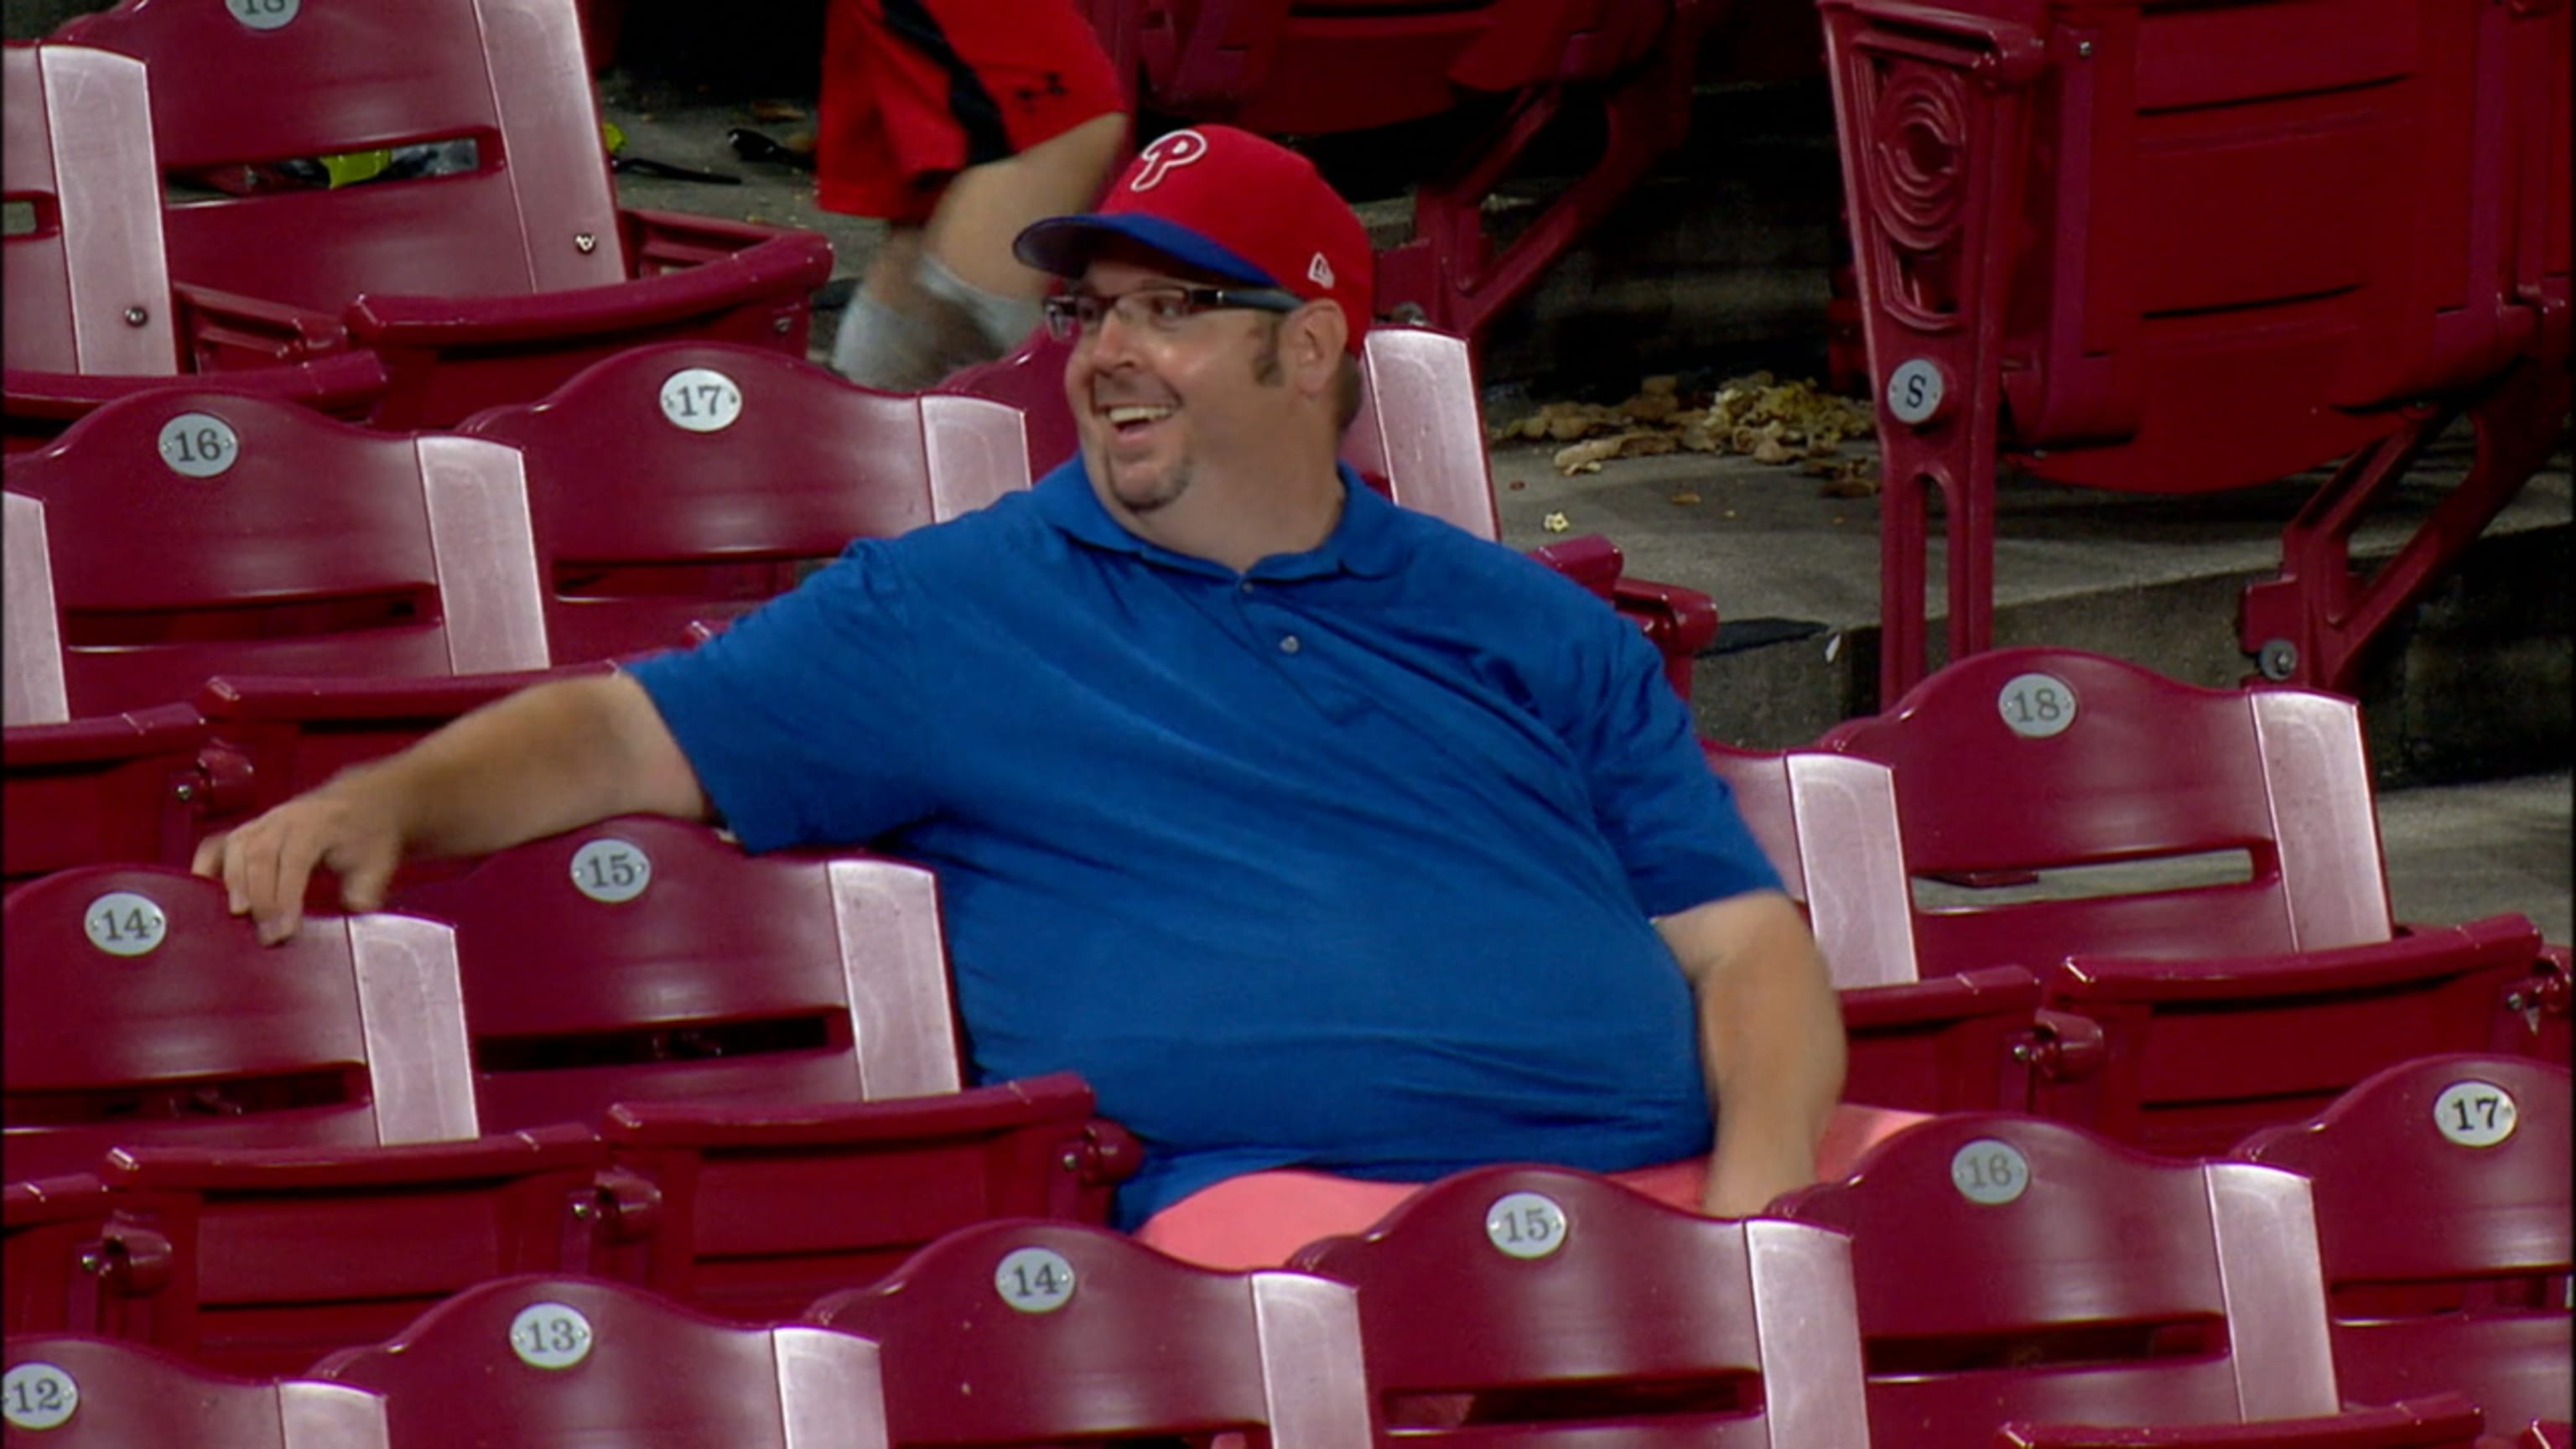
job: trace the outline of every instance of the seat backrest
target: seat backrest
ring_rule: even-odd
[[[1848,1246],[1836,1233],[1788,1222],[1717,1220],[1678,1210],[1602,1177],[1563,1169],[1501,1166],[1458,1173],[1414,1195],[1361,1235],[1325,1239],[1298,1252],[1291,1266],[1354,1285],[1370,1373],[1386,1432],[1426,1445],[1481,1442],[1506,1431],[1519,1445],[1588,1444],[1616,1425],[1622,1445],[1697,1445],[1723,1449],[1867,1443],[1868,1434]],[[1455,1394],[1474,1394],[1476,1410],[1464,1426],[1441,1411]]]
[[[133,396],[100,408],[46,448],[7,461],[7,490],[44,503],[45,537],[70,713],[87,716],[188,699],[215,673],[339,676],[448,675],[543,667],[543,621],[519,462],[512,450],[478,439],[373,433],[283,402],[234,394],[168,391]]]
[[[677,645],[691,622],[737,616],[792,584],[796,565],[831,558],[854,538],[890,536],[965,513],[1030,484],[1021,423],[1008,407],[977,397],[886,395],[857,387],[805,359],[733,344],[678,343],[629,350],[593,365],[538,403],[489,410],[465,421],[457,431],[511,445],[521,452],[546,598],[552,657],[563,663]]]
[[[1384,477],[1394,502],[1438,517],[1485,540],[1499,539],[1500,529],[1469,346],[1465,339],[1425,328],[1375,326],[1364,339],[1362,408],[1343,438],[1342,457],[1365,476]]]
[[[129,58],[80,46],[11,44],[0,50],[0,96],[5,96],[5,150],[0,150],[0,189],[13,213],[24,207],[24,231],[14,215],[0,253],[6,267],[0,286],[11,321],[3,334],[7,367],[65,373],[169,375],[178,371],[179,357],[160,219],[160,191],[144,66]]]
[[[2507,17],[2423,0],[2377,0],[2328,12],[2281,0],[2218,7],[2139,6],[2100,16],[2073,6],[1979,0],[1963,7],[2000,35],[2016,35],[2038,76],[2000,87],[1926,130],[1921,150],[1963,151],[2000,105],[2029,105],[2027,172],[1993,179],[2020,189],[2017,206],[1983,234],[1982,247],[2015,253],[2015,263],[1938,254],[1951,237],[1979,238],[1980,226],[1894,224],[1862,251],[1879,297],[1918,314],[1971,269],[2010,279],[2009,296],[1994,297],[2007,416],[2028,470],[2065,481],[2146,491],[2198,491],[2268,482],[2348,453],[2396,425],[2387,405],[2485,382],[2528,345],[2536,318],[2509,286],[2513,201],[2501,63],[2486,56]],[[1945,164],[1921,215],[1968,211],[1966,166]],[[1900,147],[1864,164],[1869,195],[1899,187]],[[1860,11],[1829,6],[1838,35],[1856,34]],[[1891,124],[1900,104],[1891,92],[1861,125]],[[1902,48],[1881,48],[1891,76],[1902,74]],[[2399,221],[2384,214],[2397,196],[2410,198]]]
[[[310,1378],[381,1394],[395,1449],[442,1449],[462,1443],[504,1449],[612,1442],[627,1449],[886,1449],[877,1348],[850,1334],[803,1326],[756,1326],[710,1318],[637,1288],[589,1278],[527,1275],[489,1281],[446,1298],[386,1343],[334,1352],[313,1365]]]
[[[2467,1391],[2497,1427],[2570,1415],[2570,1074],[2566,1066],[2517,1057],[2444,1054],[2389,1067],[2354,1087],[2314,1119],[2258,1132],[2236,1147],[2235,1158],[2301,1173],[2312,1183],[2339,1382],[2348,1400],[2378,1404],[2449,1388]]]
[[[63,667],[59,618],[54,593],[44,506],[39,500],[14,493],[0,494],[0,551],[0,589],[5,589],[5,645],[0,647],[0,716],[7,726],[64,723],[70,718]]]
[[[1802,1190],[1773,1205],[1782,1216],[1850,1233],[1873,1436],[1919,1449],[1984,1448],[2004,1419],[2112,1424],[2221,1424],[2334,1412],[2337,1401],[2307,1184],[2292,1173],[2246,1165],[2157,1158],[2061,1124],[2001,1113],[1952,1113],[1918,1123],[1866,1152],[1845,1179]]]
[[[880,1283],[819,1299],[806,1320],[875,1339],[884,1363],[889,1430],[894,1445],[1021,1445],[1109,1435],[1187,1434],[1192,1443],[1223,1430],[1261,1431],[1269,1449],[1364,1449],[1371,1444],[1371,1414],[1353,1292],[1344,1285],[1288,1271],[1221,1273],[1182,1263],[1106,1229],[1031,1220],[1004,1220],[958,1229],[919,1251]]]
[[[1361,408],[1342,441],[1341,458],[1401,505],[1442,518],[1481,538],[1496,539],[1500,533],[1470,353],[1466,340],[1430,329],[1376,325],[1363,341]],[[1036,472],[1046,472],[1078,452],[1078,436],[1063,389],[1064,367],[1072,347],[1039,329],[1014,355],[961,371],[939,384],[938,391],[990,399],[1020,409],[1026,422],[1029,460]]]
[[[2221,692],[2184,685],[2123,661],[2068,649],[1996,650],[1953,663],[1905,694],[1889,712],[1837,725],[1821,743],[1892,767],[1908,867],[1915,878],[1915,933],[1926,974],[2007,961],[2040,966],[2075,952],[2155,958],[2313,950],[2388,940],[2391,919],[2357,709],[2349,699],[2280,686]],[[2095,882],[2127,893],[2021,899],[2002,892],[1951,893],[1935,901],[1924,877],[1970,878],[2112,864],[2132,873],[2144,862],[2204,859],[2164,866],[2166,877]]]
[[[1791,895],[1806,911],[1835,986],[1841,989],[1910,983],[1917,979],[1906,865],[1891,771],[1874,761],[1816,751],[1767,752],[1740,750],[1704,741],[1701,747],[1713,771],[1728,784],[1734,803]]]
[[[632,1100],[843,1102],[957,1091],[961,1080],[934,881],[928,871],[888,860],[784,853],[753,857],[709,828],[659,818],[624,817],[496,853],[463,874],[401,891],[397,908],[453,924],[484,1119],[494,1130],[596,1118],[614,1102]]]
[[[244,166],[457,139],[473,141],[478,157],[472,172],[335,187],[271,185],[171,205],[164,218],[171,276],[183,281],[334,312],[365,290],[432,296],[513,296],[614,284],[627,275],[599,116],[581,51],[577,7],[562,0],[464,0],[428,6],[385,0],[310,5],[294,0],[128,0],[113,9],[66,22],[57,37],[141,58],[151,68],[154,129],[163,168],[178,177],[238,174]]]
[[[13,1179],[87,1167],[108,1144],[159,1142],[203,1147],[417,1143],[472,1137],[477,1129],[452,934],[436,922],[389,914],[308,918],[294,939],[262,947],[248,921],[228,914],[224,886],[171,868],[97,866],[59,872],[11,890],[0,907],[5,914],[7,1175]]]
[[[223,1376],[140,1345],[72,1335],[12,1336],[6,1340],[6,1389],[0,1391],[0,1417],[9,1425],[8,1442],[71,1449],[124,1449],[138,1445],[220,1445],[227,1449],[384,1449],[389,1444],[384,1401],[356,1388],[302,1380],[257,1382]]]

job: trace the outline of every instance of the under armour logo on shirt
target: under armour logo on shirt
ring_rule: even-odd
[[[1141,151],[1128,189],[1135,192],[1150,190],[1157,185],[1169,171],[1201,160],[1211,149],[1204,134],[1192,129],[1184,129],[1163,135]]]
[[[1335,273],[1323,253],[1318,252],[1313,255],[1306,273],[1308,279],[1318,286],[1329,290],[1335,286]]]

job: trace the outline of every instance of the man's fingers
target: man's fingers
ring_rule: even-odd
[[[194,853],[191,869],[195,875],[220,881],[226,889],[228,911],[235,915],[245,914],[250,906],[243,884],[239,850],[235,844],[237,832],[222,832],[201,841]]]
[[[320,844],[308,830],[285,831],[276,854],[269,913],[260,916],[260,939],[266,944],[275,944],[293,936],[300,927],[306,889],[313,869],[322,854]]]
[[[334,852],[325,859],[341,877],[341,897],[344,908],[354,912],[372,911],[380,908],[396,865],[393,855],[387,852],[370,851],[363,854],[352,852]]]
[[[274,828],[263,828],[265,821],[259,821],[239,833],[232,858],[227,862],[227,884],[238,909],[248,910],[259,927],[261,940],[269,941],[268,926],[275,914],[278,843]]]
[[[190,869],[194,875],[211,879],[221,878],[225,843],[230,837],[230,832],[221,832],[203,839],[194,850]]]

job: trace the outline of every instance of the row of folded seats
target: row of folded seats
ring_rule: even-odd
[[[199,837],[528,680],[560,629],[638,620],[630,649],[681,643],[753,605],[850,534],[917,526],[1027,483],[1024,424],[988,401],[867,395],[790,358],[696,343],[636,351],[597,365],[543,405],[488,414],[451,433],[370,434],[258,399],[157,392],[104,407],[49,448],[10,462],[8,803],[9,1179],[33,1270],[13,1273],[12,1324],[55,1323],[173,1344],[230,1368],[293,1373],[325,1347],[383,1336],[449,1292],[531,1267],[621,1278],[730,1315],[787,1316],[827,1287],[861,1284],[960,1224],[1027,1213],[1096,1222],[1137,1150],[1072,1079],[962,1087],[928,877],[864,856],[749,859],[703,830],[630,820],[398,881],[395,914],[323,919],[295,949],[327,957],[283,979],[209,885],[178,873]],[[2379,1068],[2437,1052],[2567,1059],[2567,959],[2519,915],[2432,927],[2392,919],[2354,705],[2292,687],[2204,691],[2078,651],[2017,650],[1973,656],[1804,751],[1708,751],[1818,931],[1854,1037],[1851,1100],[1935,1112],[2034,1112],[2169,1155],[2223,1152],[2250,1132],[2316,1111]],[[1361,439],[1390,476],[1448,479],[1450,505],[1493,518],[1484,468],[1402,458],[1428,419],[1475,424],[1462,353],[1435,333],[1381,333]],[[2148,862],[2180,873],[2137,889],[2068,896],[2057,875]],[[789,545],[742,543],[765,498],[787,498]],[[538,504],[540,474],[593,489]],[[891,419],[871,437],[814,417]]]
[[[1911,1126],[1870,1150],[1848,1178],[1792,1194],[1757,1219],[1703,1219],[1581,1171],[1506,1164],[1447,1177],[1360,1233],[1310,1243],[1283,1270],[1220,1272],[1185,1264],[1097,1226],[1014,1217],[954,1228],[885,1273],[775,1313],[733,1314],[680,1295],[553,1267],[492,1277],[329,1352],[292,1351],[272,1332],[266,1366],[55,1328],[9,1336],[4,1410],[11,1442],[81,1446],[785,1446],[990,1445],[1244,1436],[1277,1449],[1362,1449],[1376,1443],[1795,1446],[2327,1449],[2541,1449],[2569,1442],[2569,1073],[2520,1058],[2445,1055],[2378,1072],[2316,1119],[2259,1132],[2218,1160],[2163,1159],[2027,1115],[1959,1112]],[[292,1274],[321,1217],[276,1221],[264,1262]]]
[[[1095,1222],[1138,1151],[1071,1077],[962,1087],[932,880],[917,868],[855,854],[745,856],[713,831],[663,820],[620,819],[399,885],[391,913],[315,919],[284,957],[255,946],[214,885],[163,866],[84,866],[19,886],[6,900],[11,1324],[79,1327],[172,1345],[231,1369],[289,1373],[328,1347],[383,1336],[446,1293],[532,1267],[621,1278],[731,1316],[785,1316],[826,1289],[861,1285],[960,1224],[1026,1214]],[[2357,1133],[2397,1155],[2358,1171],[2353,1228],[2315,1227],[2339,1324],[2378,1329],[2414,1373],[2380,1398],[2471,1384],[2444,1338],[2498,1332],[2471,1355],[2557,1385],[2474,1395],[2486,1411],[2564,1418],[2568,1230],[2563,1131],[2535,1096],[2564,1095],[2563,957],[2518,916],[2441,928],[2390,924],[2351,704],[2302,690],[2196,691],[2098,656],[2029,649],[1963,660],[1881,718],[1851,722],[1816,751],[1710,753],[1818,929],[1853,1033],[1852,1100],[1943,1113],[1917,1134],[1984,1133],[1940,1160],[1969,1203],[2004,1207],[2059,1142],[2129,1163],[2226,1152],[2322,1172],[2291,1152],[2332,1132],[2279,1128],[2368,1080],[2330,1120],[2410,1080],[2415,1121]],[[1867,1335],[1885,1380],[2220,1353],[2209,1333],[2142,1309],[2173,1286],[2078,1291],[2083,1274],[2058,1264],[2026,1293],[1959,1286]],[[2229,880],[2073,900],[2009,883],[2030,864],[2184,849],[2240,853]],[[2118,1264],[2200,1214],[2132,1187],[2050,1206],[2048,1242]],[[2098,1421],[2190,1411],[2158,1386],[2127,1391],[2068,1370],[2041,1416]],[[2212,1283],[2313,1252],[2296,1232],[2261,1236]],[[2480,1198],[2509,1142],[2553,1144],[2558,1160]],[[1921,1284],[1962,1245],[1894,1252],[1887,1282]],[[1672,1291],[1639,1289],[1623,1310],[1654,1321]],[[1876,1219],[1829,1218],[1867,1245]],[[2238,1405],[2266,1419],[2287,1399]],[[1887,1177],[1884,1153],[1852,1181]]]

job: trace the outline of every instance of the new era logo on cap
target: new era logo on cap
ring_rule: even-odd
[[[1047,218],[1023,230],[1013,247],[1021,261],[1061,277],[1079,277],[1103,239],[1123,236],[1196,271],[1237,282],[1280,288],[1309,299],[1335,301],[1348,321],[1348,350],[1359,353],[1373,308],[1373,256],[1361,221],[1305,158],[1270,141],[1232,127],[1208,125],[1170,132],[1145,146],[1094,213]]]

